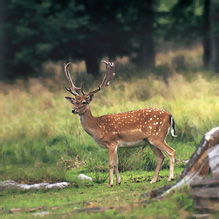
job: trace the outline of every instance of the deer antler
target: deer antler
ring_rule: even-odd
[[[94,94],[98,92],[103,88],[107,86],[109,86],[111,80],[114,78],[115,74],[115,64],[112,62],[107,62],[103,60],[101,62],[105,63],[106,65],[106,73],[100,86],[98,84],[98,88],[88,93],[88,95],[90,95]],[[84,93],[83,90],[84,89],[81,89],[82,93]]]
[[[72,64],[70,63],[65,64],[64,62],[64,65],[65,73],[70,85],[70,88],[65,87],[67,91],[68,91],[75,96],[80,95],[75,91],[77,90],[81,90],[81,88],[79,88],[74,85],[72,81],[71,76],[69,72],[69,66]]]

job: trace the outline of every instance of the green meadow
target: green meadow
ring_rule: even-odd
[[[106,189],[108,178],[108,151],[99,147],[89,135],[82,129],[78,116],[71,114],[71,104],[63,98],[70,95],[64,88],[68,84],[61,65],[54,65],[54,72],[50,78],[32,79],[25,81],[19,80],[11,84],[0,82],[0,119],[0,180],[15,180],[19,182],[53,182],[66,180],[72,184],[68,189],[52,191],[1,191],[1,216],[8,217],[15,214],[8,214],[10,208],[21,208],[15,217],[31,217],[34,213],[29,209],[39,207],[38,211],[50,211],[49,215],[87,217],[144,217],[158,217],[162,216],[169,217],[182,215],[186,217],[194,211],[190,195],[186,188],[170,195],[158,202],[152,200],[150,204],[138,204],[144,199],[141,195],[151,190],[167,185],[175,183],[184,167],[183,160],[189,159],[197,147],[202,138],[203,134],[219,124],[219,79],[212,71],[202,69],[199,65],[200,54],[189,57],[194,54],[187,52],[188,67],[174,71],[168,69],[168,85],[163,79],[162,72],[165,68],[165,56],[160,55],[155,73],[138,72],[134,74],[132,68],[127,68],[125,63],[120,63],[116,69],[116,76],[110,86],[104,89],[96,95],[90,105],[93,116],[100,116],[105,114],[122,112],[150,107],[162,108],[170,112],[174,116],[177,138],[173,138],[169,134],[166,140],[168,144],[176,150],[176,166],[175,170],[176,178],[174,182],[167,183],[169,163],[167,156],[160,174],[160,181],[152,186],[149,182],[153,175],[156,165],[155,157],[149,148],[128,149],[119,151],[119,168],[121,173],[122,185],[111,189]],[[84,80],[86,90],[95,88],[102,79],[86,81],[86,77],[79,77],[72,68],[72,75],[77,86]],[[106,208],[108,211],[92,212],[78,212],[77,210],[91,206]],[[94,182],[81,182],[76,178],[81,172],[94,178]]]

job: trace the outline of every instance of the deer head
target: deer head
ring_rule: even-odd
[[[95,94],[101,90],[103,88],[107,86],[109,86],[110,82],[113,78],[115,75],[115,66],[113,62],[107,62],[103,60],[101,61],[106,64],[106,73],[101,84],[102,85],[98,85],[98,88],[94,90],[87,93],[86,94],[83,90],[83,86],[79,87],[76,87],[73,82],[70,75],[69,70],[70,63],[66,64],[64,64],[65,73],[70,85],[70,88],[66,88],[66,90],[70,92],[70,93],[76,97],[72,98],[74,97],[65,97],[68,101],[74,105],[73,110],[72,108],[72,113],[81,115],[85,113],[89,108],[88,104],[92,101],[94,94]],[[78,95],[80,94],[76,91],[81,91],[81,95]]]

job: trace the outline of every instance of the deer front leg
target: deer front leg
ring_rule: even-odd
[[[110,146],[109,148],[108,146],[109,154],[109,182],[108,187],[113,187],[113,178],[114,166],[116,170],[117,175],[118,173],[118,166],[116,161],[117,159],[117,149],[116,145],[114,148],[114,146]]]
[[[121,184],[120,175],[119,177],[118,163],[118,155],[117,146],[116,148],[116,165],[115,169],[116,179],[116,184],[117,186]]]

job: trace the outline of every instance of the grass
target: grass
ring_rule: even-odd
[[[138,205],[137,202],[141,201],[141,194],[171,183],[167,183],[169,163],[167,156],[164,162],[160,175],[161,182],[151,185],[148,181],[153,175],[156,164],[155,157],[149,148],[141,149],[119,150],[119,167],[123,184],[119,187],[114,187],[110,190],[106,189],[108,169],[108,151],[99,147],[90,136],[85,133],[81,126],[78,116],[71,115],[71,105],[63,98],[69,95],[63,88],[68,84],[59,65],[54,68],[55,74],[52,79],[30,79],[26,81],[18,81],[13,84],[5,84],[0,81],[0,100],[1,104],[0,113],[0,180],[11,179],[21,182],[50,182],[66,180],[72,183],[71,187],[63,190],[55,191],[40,191],[36,192],[16,191],[1,192],[0,196],[2,209],[0,215],[9,218],[8,211],[12,208],[21,208],[18,214],[20,218],[33,216],[32,208],[39,208],[33,211],[49,211],[51,217],[55,215],[61,216],[94,217],[108,218],[113,217],[161,217],[175,217],[182,215],[186,217],[194,212],[191,197],[186,189],[173,194],[160,202],[152,202],[147,205]],[[173,53],[157,54],[157,67],[154,74],[139,72],[133,77],[134,67],[126,68],[127,59],[123,60],[116,69],[117,75],[111,85],[95,95],[94,99],[91,104],[91,109],[94,116],[98,116],[109,113],[116,113],[149,107],[155,107],[162,108],[172,113],[176,124],[177,138],[173,138],[169,134],[166,140],[168,144],[176,150],[176,167],[175,174],[179,176],[185,165],[180,161],[190,158],[198,145],[204,133],[219,124],[218,77],[211,72],[200,68],[200,48],[196,51],[180,51]],[[185,68],[173,70],[168,62],[175,55],[186,55],[186,64]],[[95,206],[113,209],[106,211],[87,214],[86,212],[78,213],[74,211],[91,206]],[[85,77],[76,79],[78,86],[81,80],[85,80],[85,86],[87,90],[95,87],[99,83],[93,80],[90,84]],[[81,182],[76,177],[81,173],[93,177],[95,182]],[[161,75],[167,70],[168,85]],[[74,78],[76,74],[73,68]]]
[[[99,207],[105,209],[113,209],[110,214],[114,214],[128,215],[128,212],[134,207],[138,207],[136,214],[139,211],[143,211],[141,214],[144,214],[144,208],[137,204],[147,199],[142,197],[143,194],[151,190],[153,190],[167,184],[174,184],[174,182],[167,183],[168,175],[168,170],[162,170],[160,176],[161,181],[155,184],[150,184],[149,181],[153,176],[153,172],[137,171],[128,171],[121,174],[122,183],[120,187],[116,186],[111,189],[106,189],[107,182],[102,184],[91,182],[81,182],[75,178],[79,171],[72,170],[67,174],[70,178],[68,179],[73,183],[70,188],[60,190],[34,191],[7,191],[2,192],[0,197],[1,209],[0,215],[3,217],[7,216],[10,209],[17,208],[21,208],[17,214],[20,218],[25,217],[32,217],[34,212],[30,210],[35,208],[35,212],[48,211],[50,212],[50,217],[55,216],[61,216],[66,215],[70,216],[85,217],[85,216],[92,217],[92,214],[88,216],[86,212],[79,213],[77,210],[86,208]],[[178,178],[182,168],[176,168],[175,172]],[[108,212],[100,212],[99,215],[106,216],[110,213]],[[128,211],[123,214],[124,208]],[[139,179],[136,182],[135,178]],[[136,205],[132,206],[134,202]]]
[[[32,82],[26,87],[20,84],[19,89],[11,85],[0,94],[1,103],[0,116],[2,118],[0,128],[0,151],[0,159],[3,166],[23,164],[48,163],[55,163],[61,160],[72,159],[79,155],[81,159],[85,161],[91,158],[96,159],[103,163],[107,160],[107,152],[99,147],[84,131],[80,125],[78,117],[71,114],[71,105],[63,98],[68,94],[63,90],[54,91],[50,90],[36,79],[35,83]],[[171,112],[175,120],[178,138],[174,139],[168,135],[167,142],[176,150],[182,143],[193,146],[199,143],[203,134],[213,127],[218,125],[219,112],[218,91],[217,92],[218,82],[217,78],[207,79],[201,75],[199,73],[194,81],[189,82],[181,75],[176,75],[169,79],[169,85],[167,88],[162,80],[148,79],[133,79],[129,82],[115,81],[112,85],[95,96],[91,105],[91,109],[94,115],[98,116],[109,113],[121,112],[148,107],[159,107]],[[122,95],[123,99],[118,98]]]
[[[154,172],[136,171],[127,171],[121,173],[122,185],[111,188],[106,188],[107,182],[100,184],[88,181],[81,181],[77,179],[77,175],[83,170],[76,169],[68,170],[66,176],[71,183],[71,186],[65,189],[57,190],[21,191],[16,190],[2,191],[0,194],[0,218],[6,218],[12,217],[19,218],[33,218],[34,214],[44,212],[48,213],[45,217],[52,218],[56,217],[99,218],[112,218],[116,217],[129,218],[133,217],[138,218],[152,217],[153,218],[163,217],[168,218],[185,218],[190,217],[197,212],[193,207],[193,202],[188,188],[186,187],[176,192],[172,192],[159,201],[155,199],[150,199],[147,193],[167,185],[171,186],[179,179],[179,175],[183,169],[177,166],[175,170],[176,179],[171,182],[167,182],[169,170],[161,170],[159,179],[161,180],[155,184],[151,184],[148,182],[152,179]]]

